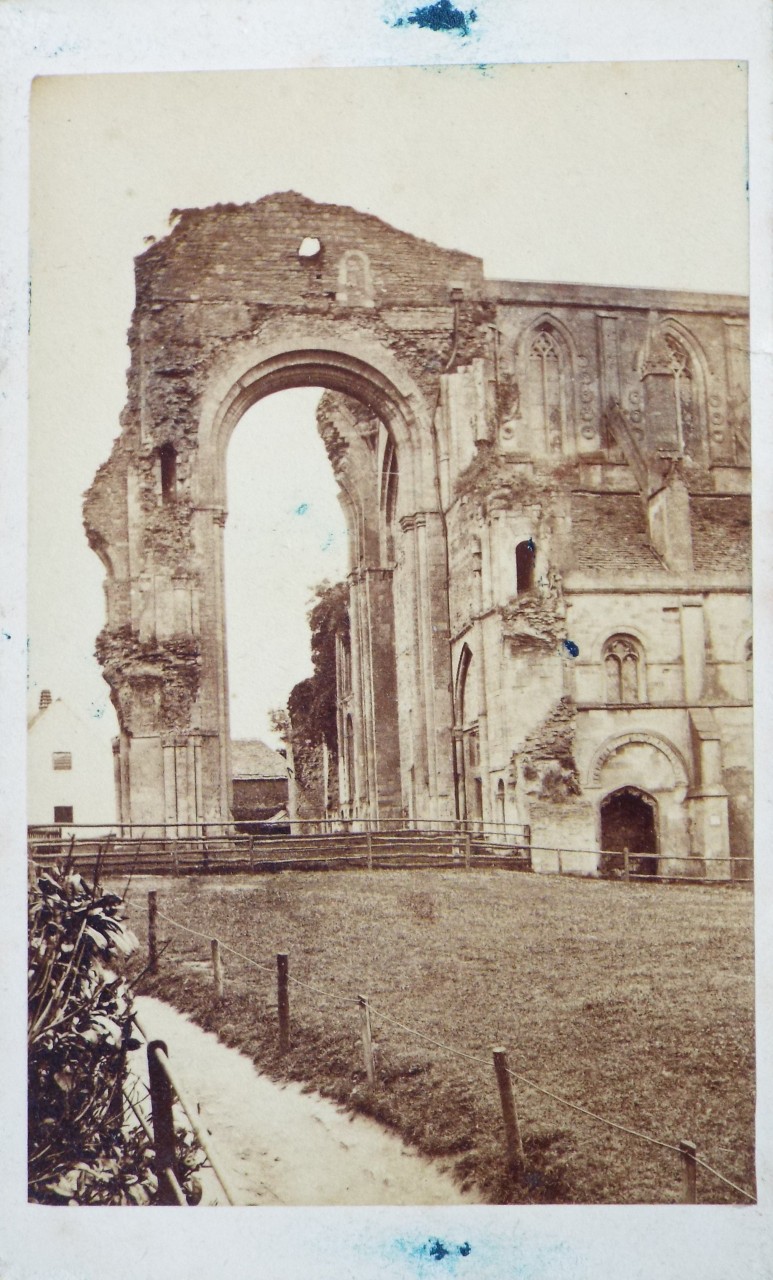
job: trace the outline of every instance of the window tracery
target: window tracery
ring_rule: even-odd
[[[548,322],[539,326],[530,343],[528,365],[528,394],[531,411],[530,415],[532,428],[544,449],[551,453],[559,453],[563,450],[566,431],[566,395],[563,381],[565,360],[561,342],[552,326]]]
[[[606,702],[621,704],[641,702],[641,656],[638,644],[631,636],[619,634],[612,637],[606,642],[603,653],[606,685]]]

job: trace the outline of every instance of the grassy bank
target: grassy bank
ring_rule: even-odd
[[[490,1201],[668,1202],[680,1199],[680,1158],[562,1106],[525,1085],[515,1085],[529,1168],[525,1183],[516,1183],[503,1171],[501,1110],[491,1060],[492,1043],[507,1047],[511,1068],[559,1095],[618,1122],[667,1141],[694,1140],[701,1157],[753,1192],[753,927],[751,895],[738,889],[627,884],[502,873],[427,872],[289,873],[271,876],[134,880],[128,895],[129,924],[145,940],[148,888],[157,888],[160,912],[231,945],[267,967],[261,970],[227,953],[225,998],[214,999],[208,943],[158,919],[164,948],[158,978],[144,980],[143,989],[170,1001],[247,1053],[272,1076],[300,1079],[346,1104],[372,1113],[429,1155],[444,1157],[462,1183],[476,1182]],[[289,952],[291,977],[317,988],[290,985],[292,1048],[283,1058],[277,1046],[275,954]],[[378,1084],[370,1090],[363,1073],[356,994],[371,998]],[[743,1198],[699,1169],[699,1201],[729,1203]],[[446,1052],[378,1015],[383,1014],[482,1062]]]

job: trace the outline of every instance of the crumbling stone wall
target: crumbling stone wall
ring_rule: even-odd
[[[106,567],[108,618],[97,647],[121,722],[121,774],[133,792],[123,811],[142,822],[228,818],[229,743],[222,587],[222,527],[226,517],[224,462],[229,432],[255,399],[292,385],[326,387],[318,421],[349,521],[352,686],[345,703],[355,722],[355,819],[398,813],[424,818],[456,816],[452,741],[458,725],[454,691],[463,648],[473,654],[479,720],[463,728],[481,747],[466,793],[480,790],[484,820],[505,808],[508,820],[547,822],[546,804],[587,834],[601,798],[574,761],[593,758],[616,724],[645,735],[664,723],[685,744],[693,711],[715,714],[732,819],[743,834],[750,727],[742,613],[748,582],[749,417],[746,301],[707,295],[484,280],[479,259],[423,242],[368,215],[286,191],[249,204],[178,212],[170,234],[138,258],[127,401],[111,456],[96,476],[83,508],[88,539]],[[604,637],[631,629],[642,668],[639,703],[622,707],[610,693],[604,667]],[[670,829],[709,831],[707,796],[670,799]],[[534,582],[519,584],[514,554],[525,542],[534,548]],[[661,625],[663,644],[651,645],[646,630]],[[725,795],[709,797],[720,819]]]
[[[564,802],[581,794],[580,778],[574,755],[574,743],[576,727],[575,707],[569,698],[565,697],[558,702],[553,710],[537,730],[529,735],[516,759],[527,791],[537,799]]]

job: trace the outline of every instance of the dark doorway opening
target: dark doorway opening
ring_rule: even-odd
[[[602,859],[602,873],[613,874],[624,871],[624,851],[628,850],[630,873],[636,875],[656,875],[658,870],[657,841],[656,800],[634,787],[626,787],[612,793],[601,802],[601,849],[607,856]]]

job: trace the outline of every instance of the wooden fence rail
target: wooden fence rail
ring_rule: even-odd
[[[185,875],[199,873],[267,873],[285,870],[394,869],[498,869],[595,876],[631,882],[752,883],[753,859],[743,856],[707,858],[661,852],[656,856],[607,851],[546,848],[503,838],[500,833],[482,834],[470,831],[367,831],[348,834],[216,837],[114,839],[109,842],[77,837],[59,844],[38,836],[29,840],[29,859],[41,868],[68,863],[83,874],[107,876],[156,875]]]

